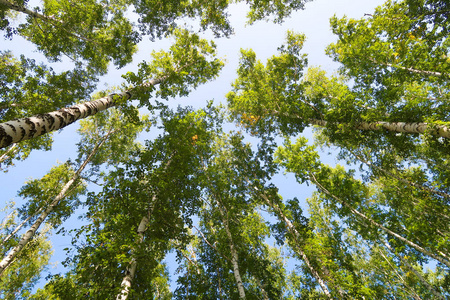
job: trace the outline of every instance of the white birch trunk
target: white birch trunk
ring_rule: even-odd
[[[4,272],[6,268],[10,265],[26,245],[33,237],[40,226],[46,218],[54,209],[58,205],[59,201],[63,199],[66,193],[71,187],[74,183],[79,177],[81,173],[98,149],[104,144],[108,137],[111,132],[111,130],[103,139],[100,143],[97,144],[90,154],[79,168],[68,182],[64,186],[58,195],[54,199],[51,203],[38,218],[26,233],[22,237],[18,244],[6,255],[0,263],[0,275]]]
[[[121,286],[121,290],[117,296],[116,295],[116,300],[126,300],[128,297],[132,282],[136,272],[137,266],[137,261],[134,256],[134,252],[132,249],[131,254],[132,258],[129,266],[127,267],[124,278],[122,279]],[[156,195],[153,195],[151,201],[149,205],[148,214],[142,218],[138,226],[137,232],[138,236],[137,245],[141,244],[144,240],[144,234],[147,229],[150,219],[153,210],[154,204],[157,199]],[[167,169],[171,162],[170,158],[164,167],[164,169]]]
[[[229,240],[230,244],[229,244],[232,257],[231,258],[231,262],[233,267],[233,271],[234,275],[238,288],[239,295],[240,299],[244,299],[246,298],[245,291],[239,269],[238,260],[238,255],[233,242],[231,234],[227,225],[225,227]]]
[[[428,256],[433,258],[449,267],[450,267],[450,262],[447,260],[434,254],[420,246],[407,239],[392,231],[355,209],[349,204],[345,201],[337,197],[331,193],[320,184],[314,176],[315,175],[311,174],[311,179],[319,188],[321,190],[336,200],[343,205],[350,209],[352,213],[367,221],[374,226],[380,229],[386,233],[397,238],[415,249],[420,252]]]
[[[439,72],[434,71],[422,70],[402,66],[395,64],[379,62],[372,58],[370,58],[368,59],[374,63],[383,65],[388,66],[393,68],[405,70],[413,73],[420,74],[428,75],[433,76],[442,76],[443,74]]]
[[[384,129],[390,131],[401,133],[418,133],[423,134],[430,127],[432,134],[445,138],[450,138],[450,128],[446,126],[442,125],[433,125],[432,127],[427,123],[422,123],[390,122],[378,121],[380,122],[361,122],[355,127],[360,130],[379,130]],[[310,125],[316,125],[324,127],[327,126],[327,121],[316,119],[309,119]]]
[[[132,281],[135,275],[137,267],[137,261],[135,257],[133,257],[131,261],[129,266],[127,267],[126,274],[122,281],[121,285],[122,291],[117,295],[116,300],[126,300],[128,296],[130,288],[131,288]],[[139,245],[144,239],[144,234],[147,229],[147,227],[149,222],[149,218],[145,215],[141,220],[137,230],[139,240],[138,241]],[[155,197],[153,197],[154,201]]]
[[[1,163],[9,157],[13,157],[11,156],[14,155],[15,148],[17,148],[17,144],[12,144],[10,148],[4,153],[0,156],[0,165],[1,167]]]
[[[31,117],[12,120],[0,124],[0,149],[9,146],[10,144],[37,137],[46,133],[60,129],[78,120],[94,115],[99,112],[108,109],[116,104],[114,98],[118,98],[124,101],[132,99],[132,89],[118,94],[111,94],[105,97],[95,100],[79,104],[48,113],[37,115]],[[167,76],[157,79],[153,79],[145,83],[140,87],[148,88],[158,84],[165,80]]]
[[[399,279],[402,282],[406,289],[405,290],[409,292],[414,299],[418,300],[422,300],[422,299],[407,283],[401,274],[399,274],[397,270],[391,263],[388,258],[384,255],[382,251],[378,249],[378,251],[379,253],[391,268]]]
[[[128,297],[132,282],[136,272],[137,266],[137,261],[134,256],[134,252],[132,249],[131,254],[132,258],[130,264],[127,268],[124,278],[122,279],[121,286],[122,289],[116,297],[116,300],[126,300]],[[157,195],[153,195],[153,196],[150,202],[148,212],[148,216],[144,216],[141,220],[137,230],[138,235],[138,239],[137,243],[138,245],[144,241],[144,234],[147,229],[153,211],[154,205],[157,199]],[[171,154],[169,159],[165,165],[163,170],[167,170],[168,166],[171,164],[173,155],[175,155],[176,151]],[[150,82],[151,83],[146,83],[144,87],[147,87],[154,84]]]
[[[45,208],[41,207],[35,214],[31,215],[22,222],[17,226],[16,227],[10,234],[3,239],[1,245],[5,243],[21,229],[31,218],[37,214],[38,214]]]
[[[416,271],[410,263],[405,259],[399,255],[395,254],[394,250],[387,242],[383,242],[386,247],[394,254],[398,257],[405,266],[417,276],[422,283],[427,287],[429,291],[431,291],[433,295],[435,295],[437,300],[438,299],[445,300],[444,296],[433,288],[421,275],[417,270]]]
[[[60,110],[27,118],[17,119],[0,124],[0,148],[4,148],[13,143],[19,142],[23,140],[31,139],[42,135],[46,133],[60,129],[80,119],[93,115],[114,105],[113,94],[106,97],[65,108],[60,109]]]
[[[235,279],[237,284],[239,296],[240,299],[246,299],[245,289],[244,288],[242,279],[240,274],[238,260],[239,262],[237,250],[236,251],[231,232],[230,233],[228,219],[226,214],[220,207],[220,203],[218,199],[216,197],[217,206],[218,204],[218,209],[223,219],[224,225],[229,241],[229,245],[231,254],[231,263],[233,267],[233,271]]]
[[[300,235],[291,222],[285,215],[282,211],[278,206],[272,204],[265,194],[260,192],[258,188],[254,187],[255,191],[256,189],[260,195],[272,209],[274,209],[283,220],[288,228],[291,234],[295,237],[297,246],[296,249],[302,258],[302,259],[307,266],[314,278],[315,278],[325,294],[329,299],[333,299],[329,290],[324,281],[319,274],[314,268],[310,262],[306,254],[302,249],[298,246],[301,239]]]

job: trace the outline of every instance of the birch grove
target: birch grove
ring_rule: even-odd
[[[450,5],[444,0],[353,1],[350,6],[337,1],[282,0],[241,1],[67,0],[24,1],[0,0],[0,28],[5,39],[0,48],[0,178],[6,204],[0,212],[0,299],[50,299],[449,299],[450,242],[450,150],[449,59]],[[57,257],[58,269],[49,268]]]

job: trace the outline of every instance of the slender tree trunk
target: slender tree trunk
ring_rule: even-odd
[[[202,237],[205,242],[221,256],[231,263],[231,259],[217,248],[217,247],[210,243],[203,233],[195,226],[193,226]]]
[[[379,64],[387,66],[394,68],[408,71],[413,73],[426,75],[431,76],[442,76],[443,74],[439,72],[425,70],[421,70],[408,67],[404,67],[397,64],[395,64],[379,62],[371,58],[369,58],[369,60],[376,64]]]
[[[137,266],[137,259],[134,255],[134,251],[132,249],[131,254],[132,259],[129,266],[127,267],[124,278],[122,279],[121,286],[121,290],[117,296],[115,300],[126,300],[128,297],[132,282],[136,272]],[[139,225],[137,230],[138,236],[137,245],[141,244],[144,240],[144,234],[147,229],[153,210],[155,201],[157,200],[157,196],[154,194],[149,204],[147,215],[142,218]],[[163,168],[167,169],[171,162],[171,157]],[[172,157],[176,151],[170,156]]]
[[[11,151],[13,155],[16,147],[17,147],[17,144],[12,144],[10,148],[4,153],[0,156],[0,164],[1,166],[1,162],[2,162],[9,157],[11,157]]]
[[[94,115],[99,112],[108,109],[116,104],[115,100],[120,99],[123,101],[131,100],[133,89],[117,94],[111,94],[105,97],[58,110],[53,112],[37,115],[31,117],[13,120],[0,124],[0,149],[6,147],[10,144],[37,137],[49,132],[63,128],[72,123],[78,120]],[[149,88],[164,81],[168,76],[150,80],[140,87]]]
[[[433,258],[449,267],[450,267],[450,262],[447,260],[434,254],[420,246],[405,238],[383,226],[367,216],[355,209],[349,204],[345,201],[337,197],[330,192],[326,189],[320,184],[312,173],[310,173],[311,179],[319,188],[321,190],[325,193],[330,196],[343,205],[350,209],[353,214],[367,221],[372,225],[380,229],[386,233],[390,235],[395,237],[420,252],[428,256]]]
[[[427,123],[419,122],[408,123],[406,122],[393,122],[379,121],[377,122],[360,122],[358,125],[357,123],[355,128],[361,130],[374,131],[383,129],[394,132],[411,134],[418,133],[422,134],[428,130],[433,135],[445,138],[450,138],[450,128],[444,125],[431,125]],[[266,111],[267,114],[282,115],[289,117],[301,119],[307,121],[310,125],[314,125],[322,127],[327,127],[328,121],[319,119],[315,119],[311,118],[306,120],[299,115],[290,115],[286,113],[282,113],[276,110],[271,111]],[[345,125],[345,122],[341,122],[340,124]]]
[[[422,298],[409,286],[405,280],[398,272],[396,268],[396,267],[393,266],[389,260],[379,248],[378,251],[380,254],[388,264],[406,288],[407,291],[412,294],[412,297],[417,300],[422,300]]]
[[[263,296],[263,300],[270,300],[268,296],[266,291],[265,290],[263,286],[257,278],[256,281],[258,285],[258,286],[261,290],[262,296]]]
[[[44,208],[45,207],[41,207],[35,214],[31,215],[22,222],[7,236],[3,239],[1,244],[0,245],[5,243],[21,229],[27,222],[37,214],[41,212]]]
[[[428,192],[436,194],[446,198],[450,198],[450,195],[446,193],[439,191],[432,187],[424,186],[425,185],[415,183],[394,174],[378,166],[374,165],[360,156],[349,150],[349,152],[353,154],[356,158],[370,167],[375,168],[381,171],[387,175],[392,177],[409,185],[420,189],[424,191],[428,191]]]
[[[430,291],[436,296],[436,299],[440,299],[445,300],[444,296],[433,288],[423,277],[420,273],[416,271],[410,263],[405,259],[399,255],[396,255],[394,250],[388,243],[384,241],[384,245],[394,254],[398,257],[405,266],[416,275],[419,279],[427,288]]]
[[[38,218],[35,222],[30,228],[22,237],[18,244],[6,255],[0,263],[0,276],[4,271],[32,238],[40,226],[46,218],[54,209],[58,204],[65,196],[67,192],[79,177],[81,173],[93,156],[97,151],[106,141],[112,131],[110,130],[106,135],[101,142],[97,144],[89,155],[83,163],[68,182],[64,186],[58,195],[54,199],[51,203]]]
[[[238,260],[239,262],[238,255],[235,245],[233,241],[233,238],[229,228],[228,218],[226,214],[221,208],[221,204],[217,198],[217,196],[215,196],[218,207],[218,209],[222,217],[222,220],[224,224],[224,227],[228,237],[231,256],[231,263],[233,267],[233,271],[235,279],[237,284],[239,296],[240,299],[245,299],[246,297],[242,279],[240,274]]]
[[[230,244],[229,244],[232,257],[231,260],[233,267],[234,276],[236,280],[238,288],[239,294],[240,299],[245,299],[246,297],[244,288],[242,280],[240,274],[238,262],[238,255],[233,242],[231,234],[228,227],[226,225],[226,229],[227,235],[229,239]]]
[[[302,259],[307,266],[314,278],[315,278],[325,294],[329,299],[333,299],[329,290],[324,281],[321,277],[317,270],[313,267],[307,255],[300,246],[301,236],[292,223],[285,215],[282,210],[278,206],[273,204],[264,193],[260,192],[258,188],[254,186],[254,188],[258,193],[266,202],[268,206],[272,208],[285,223],[289,231],[294,237],[296,241],[296,245],[297,245],[296,249],[302,258]]]
[[[377,122],[362,122],[356,125],[356,129],[363,130],[372,130],[372,131],[384,129],[390,131],[401,133],[419,133],[423,134],[430,127],[431,127],[430,133],[434,134],[434,135],[446,138],[450,138],[450,128],[444,125],[435,125],[431,126],[428,123],[423,123],[419,122],[415,123],[397,122],[389,122],[379,121]],[[326,127],[328,122],[323,120],[315,119],[309,119],[310,124],[319,126]]]
[[[133,278],[134,278],[137,267],[137,259],[133,256],[130,264],[127,268],[126,272],[121,284],[122,289],[120,293],[116,297],[117,300],[126,300],[128,296],[131,286]],[[142,243],[144,239],[144,234],[150,221],[148,217],[144,216],[141,220],[137,230],[138,236],[138,244]],[[152,203],[156,198],[156,196],[153,196]]]
[[[27,14],[28,15],[34,18],[43,19],[41,20],[49,21],[53,21],[50,17],[43,15],[35,11],[30,10],[27,8],[23,6],[13,3],[10,2],[6,0],[0,0],[0,5],[7,7],[8,9]]]

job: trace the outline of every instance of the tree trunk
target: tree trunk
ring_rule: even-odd
[[[311,172],[311,179],[319,188],[321,190],[325,193],[330,196],[343,205],[350,209],[353,214],[367,221],[372,225],[380,229],[386,233],[397,238],[398,239],[412,247],[418,251],[428,256],[433,258],[449,267],[450,267],[450,262],[447,260],[434,254],[420,246],[405,238],[383,226],[367,216],[355,209],[349,204],[345,201],[337,197],[330,192],[326,189],[320,184]]]
[[[46,218],[54,209],[58,205],[59,201],[63,199],[66,193],[69,189],[79,177],[81,173],[93,156],[97,151],[106,141],[112,131],[110,130],[105,136],[101,142],[97,144],[89,155],[83,163],[68,182],[64,186],[58,195],[54,199],[51,203],[38,218],[35,222],[30,228],[22,237],[18,244],[6,255],[0,263],[0,276],[4,271],[21,251],[25,246],[33,237],[40,226]]]
[[[10,148],[0,156],[0,166],[3,161],[9,157],[13,157],[11,156],[14,155],[15,148],[17,147],[17,144],[12,144]]]
[[[4,244],[5,243],[13,236],[34,216],[39,213],[45,208],[43,207],[41,207],[35,214],[31,215],[22,222],[17,226],[16,227],[10,234],[3,239],[0,245]]]
[[[294,237],[296,241],[296,245],[297,245],[296,249],[300,255],[310,271],[314,278],[315,278],[325,294],[329,299],[333,299],[329,290],[324,281],[319,274],[317,270],[314,269],[307,256],[300,246],[301,237],[295,227],[278,206],[273,204],[264,193],[261,193],[257,187],[254,187],[261,197],[266,201],[267,205],[273,209],[278,215],[278,216],[282,218],[286,225],[289,231]]]
[[[126,101],[131,99],[133,89],[117,94],[111,94],[105,97],[58,110],[53,112],[37,115],[31,117],[13,120],[0,124],[0,149],[9,146],[10,144],[37,137],[55,130],[61,129],[78,120],[94,115],[99,112],[107,109],[115,105],[118,98]],[[148,88],[164,81],[168,76],[150,80],[140,87]]]
[[[246,297],[244,288],[242,280],[240,274],[238,262],[238,255],[235,248],[230,231],[229,232],[228,226],[225,226],[229,240],[230,244],[229,244],[232,257],[231,258],[231,262],[233,266],[234,277],[235,277],[237,283],[239,295],[240,299],[245,299]]]
[[[131,287],[132,281],[135,275],[137,267],[137,261],[134,256],[131,261],[129,266],[127,267],[126,274],[122,281],[121,285],[122,289],[120,293],[117,295],[116,300],[126,300],[128,296],[129,290]],[[137,230],[139,240],[138,241],[139,244],[143,242],[144,238],[144,234],[147,229],[147,226],[150,220],[146,215],[141,220]],[[156,198],[156,196],[153,196],[152,203]]]
[[[226,214],[221,208],[221,204],[217,198],[215,196],[218,207],[218,209],[222,217],[222,220],[224,224],[224,227],[228,237],[231,256],[231,263],[233,267],[233,271],[235,279],[237,284],[239,296],[240,299],[246,299],[245,291],[240,273],[239,269],[238,258],[238,253],[237,253],[235,245],[233,241],[232,235],[229,229],[229,227],[228,218]]]
[[[351,153],[359,160],[364,163],[368,166],[379,170],[387,175],[392,177],[409,185],[428,192],[433,193],[446,198],[450,198],[450,194],[445,193],[435,189],[435,188],[415,183],[394,174],[376,165],[375,165],[356,154],[353,151],[349,150],[347,150]]]
[[[398,273],[396,269],[391,263],[389,260],[383,253],[379,248],[378,251],[379,253],[391,268],[394,272],[397,277],[399,278],[400,282],[402,282],[406,289],[411,295],[414,299],[418,300],[422,300],[422,298],[418,295],[417,294],[412,287],[409,286],[401,274]]]
[[[437,299],[445,300],[444,296],[433,288],[421,275],[421,274],[414,269],[408,261],[399,255],[396,255],[394,250],[387,242],[383,242],[386,247],[394,254],[399,258],[404,265],[417,276],[422,283],[426,286],[428,290],[432,292],[432,294],[436,296],[436,300]]]
[[[51,18],[44,15],[38,13],[38,12],[30,10],[23,6],[16,4],[10,2],[6,0],[0,0],[0,5],[2,5],[6,7],[11,10],[24,13],[34,18],[38,18],[47,21],[52,20]]]
[[[444,75],[440,72],[424,70],[421,70],[408,67],[401,66],[397,64],[395,64],[379,62],[372,58],[369,58],[369,60],[376,64],[379,64],[387,66],[394,68],[408,71],[413,73],[426,75],[431,76],[442,76]]]
[[[446,138],[450,138],[450,128],[444,125],[435,125],[431,126],[427,123],[422,123],[390,122],[379,121],[377,122],[362,122],[356,125],[356,129],[363,130],[379,130],[384,129],[390,131],[401,133],[419,133],[423,134],[430,126],[430,133],[434,135]],[[316,125],[324,127],[327,126],[327,121],[316,119],[309,119],[310,125]]]
[[[135,251],[131,250],[131,256],[132,258],[130,264],[127,268],[123,279],[121,283],[121,292],[117,295],[116,300],[126,300],[128,297],[132,282],[136,272],[137,266],[137,260],[134,256]],[[144,234],[147,229],[153,210],[155,201],[157,200],[157,196],[153,195],[148,207],[147,215],[142,218],[139,225],[137,230],[138,236],[137,245],[141,244],[144,240]],[[172,160],[170,158],[164,167],[164,171],[169,166]]]

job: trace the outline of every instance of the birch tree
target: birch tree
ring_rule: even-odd
[[[17,256],[11,264],[10,268],[4,273],[0,282],[0,297],[7,299],[27,298],[31,293],[31,291],[40,277],[42,272],[47,268],[52,251],[51,243],[49,241],[49,235],[50,227],[47,227],[42,230],[21,254]],[[0,248],[3,255],[12,247],[19,242],[16,237],[10,238],[5,242],[5,238],[10,234],[10,229],[18,225],[18,213],[15,208],[3,221],[1,225],[1,230],[0,237],[3,241]]]
[[[386,235],[394,247],[404,247],[408,254],[419,253],[416,259],[427,261],[428,258],[432,258],[449,267],[446,241],[440,245],[432,241],[421,238],[420,231],[415,232],[414,228],[418,225],[402,221],[393,214],[384,214],[373,191],[354,178],[351,171],[344,171],[342,167],[331,168],[323,165],[317,160],[318,154],[310,150],[303,138],[294,145],[287,142],[285,148],[281,148],[278,153],[280,160],[285,167],[295,173],[298,180],[302,182],[309,180],[322,192],[324,197],[333,202],[333,209],[338,216],[346,218],[352,216],[353,221],[347,220],[355,225],[355,230],[367,239],[377,239],[377,234]],[[447,230],[442,228],[437,224],[434,230]],[[361,228],[359,223],[367,224],[367,228]],[[390,204],[389,208],[394,210],[395,206]]]
[[[57,204],[64,198],[69,203],[76,200],[79,193],[83,191],[83,186],[81,189],[74,184],[78,178],[78,174],[72,170],[68,164],[63,164],[54,168],[42,180],[35,180],[28,183],[21,191],[19,195],[32,198],[31,199],[39,195],[37,200],[28,202],[29,208],[24,210],[31,214],[38,210],[42,206],[46,206],[45,209],[22,236],[17,244],[9,250],[7,254],[2,259],[0,263],[0,273],[1,275],[23,250],[26,245],[30,242],[38,229],[47,217],[54,209]],[[60,223],[62,218],[70,214],[71,208],[70,204],[57,212],[53,222],[56,224]],[[67,192],[71,189],[70,193]]]
[[[174,294],[178,299],[187,298],[247,299],[260,298],[264,299],[283,298],[283,294],[288,288],[285,284],[284,276],[285,270],[280,253],[265,243],[265,238],[270,235],[269,227],[264,223],[261,215],[258,211],[258,202],[252,199],[251,189],[246,180],[246,161],[250,152],[250,145],[242,145],[242,136],[232,133],[228,135],[222,133],[214,142],[213,153],[210,159],[204,159],[203,172],[204,202],[200,214],[199,228],[195,227],[193,231],[196,235],[194,252],[195,256],[195,266],[191,261],[185,273],[178,281],[180,285]]]
[[[0,79],[2,83],[2,87],[0,93],[1,102],[0,107],[0,118],[3,122],[35,114],[40,114],[50,110],[54,110],[89,96],[92,92],[94,87],[95,79],[92,74],[80,68],[76,68],[70,71],[66,71],[59,73],[55,72],[53,69],[23,56],[19,58],[14,57],[12,53],[6,51],[0,53]],[[13,166],[16,160],[24,160],[30,153],[33,149],[47,150],[51,149],[52,139],[50,135],[20,144],[14,144],[0,151],[0,164],[3,171],[6,172],[9,166]]]
[[[338,78],[327,79],[323,72],[312,69],[304,74],[307,63],[306,55],[300,53],[305,39],[304,35],[288,32],[285,45],[279,47],[279,55],[269,58],[266,65],[256,59],[255,53],[251,50],[241,50],[241,59],[238,71],[238,77],[233,84],[233,89],[227,96],[228,102],[234,117],[253,133],[259,135],[279,130],[285,134],[302,132],[306,126],[316,125],[330,128],[329,132],[342,132],[346,134],[352,132],[377,131],[381,129],[394,132],[411,134],[428,132],[433,135],[446,139],[450,137],[448,126],[440,123],[447,121],[444,114],[435,124],[427,123],[424,118],[430,113],[425,111],[419,118],[414,119],[411,114],[408,118],[382,112],[364,103],[369,99],[362,93],[354,92],[347,86],[339,82]],[[370,101],[377,101],[376,98]]]
[[[73,265],[72,273],[76,274],[76,284],[82,292],[92,297],[116,297],[120,299],[140,297],[153,297],[162,287],[157,284],[164,268],[160,266],[166,254],[172,247],[173,241],[183,244],[188,243],[187,227],[191,223],[190,216],[197,211],[199,201],[198,176],[200,153],[207,154],[210,134],[215,121],[206,116],[206,111],[193,112],[188,109],[182,109],[177,113],[166,110],[161,111],[164,130],[155,140],[146,142],[146,147],[137,150],[132,157],[126,160],[106,177],[103,189],[99,194],[90,194],[87,204],[89,208],[85,217],[90,223],[77,231],[74,245],[77,251],[75,256],[69,256],[67,262]],[[83,236],[85,240],[80,241]]]
[[[92,140],[92,136],[87,136],[90,131],[85,128],[90,126],[85,122],[85,127],[79,131],[85,135],[81,143],[82,147],[79,152],[80,154],[80,165],[76,171],[71,168],[69,164],[64,164],[54,169],[41,180],[35,180],[28,183],[18,194],[31,200],[20,210],[22,215],[32,217],[34,221],[18,243],[3,259],[0,263],[0,273],[2,273],[22,250],[31,240],[41,225],[50,214],[51,216],[50,223],[55,227],[61,224],[73,211],[77,205],[79,194],[83,192],[84,188],[84,184],[80,180],[82,173],[88,164],[99,165],[109,160],[109,162],[119,161],[121,156],[117,155],[113,157],[105,156],[99,156],[99,154],[106,154],[104,149],[115,150],[121,146],[123,155],[127,155],[125,149],[133,144],[133,140],[136,136],[143,126],[133,126],[130,124],[120,124],[119,119],[124,117],[117,111],[112,111],[110,115],[102,120],[99,118],[93,120],[95,131],[94,135],[96,139]],[[111,141],[107,140],[114,135],[118,136]],[[126,141],[131,139],[131,143],[121,143]],[[89,149],[89,142],[91,142],[91,149]]]
[[[151,103],[150,99],[156,96],[165,99],[176,96],[186,96],[191,89],[216,77],[223,64],[219,59],[215,58],[215,45],[210,43],[196,35],[185,30],[174,33],[177,39],[168,52],[162,51],[152,53],[153,62],[149,63],[142,62],[140,70],[136,73],[127,73],[126,78],[132,86],[120,93],[110,94],[102,98],[79,104],[56,111],[21,119],[14,120],[0,124],[0,147],[2,148],[26,139],[31,139],[49,132],[60,129],[78,120],[95,114],[116,105],[131,105],[126,102],[132,99],[140,100],[139,106],[145,106],[151,110],[158,105],[158,101]],[[155,85],[160,85],[160,89],[155,91]]]

